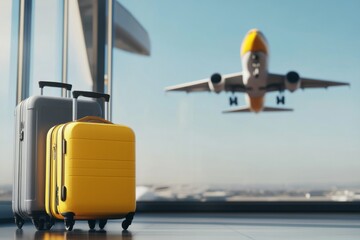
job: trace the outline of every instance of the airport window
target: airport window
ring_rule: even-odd
[[[137,190],[138,202],[194,202],[199,203],[220,202],[224,203],[261,202],[360,202],[360,178],[358,172],[360,165],[359,90],[358,86],[335,88],[328,91],[312,90],[286,95],[286,103],[297,108],[292,113],[221,113],[229,107],[229,97],[233,97],[240,106],[248,103],[241,93],[190,93],[164,92],[165,87],[210,77],[215,72],[227,73],[241,71],[241,58],[237,52],[242,39],[229,33],[219,34],[213,25],[222,24],[237,30],[236,25],[221,19],[206,18],[200,19],[197,13],[189,13],[185,20],[180,13],[189,11],[185,4],[170,2],[156,2],[119,0],[139,21],[149,34],[151,42],[151,56],[140,56],[115,46],[113,51],[112,122],[130,126],[136,132]],[[0,100],[2,104],[1,117],[0,151],[3,156],[0,171],[0,202],[11,202],[13,141],[14,110],[16,99],[16,74],[18,1],[4,0],[0,2],[0,20],[4,25],[0,37],[2,82]],[[357,26],[358,18],[353,25],[349,20],[348,27],[357,34],[343,51],[331,48],[332,38],[321,38],[323,44],[334,50],[334,58],[345,59],[351,57],[353,65],[345,65],[343,61],[336,62],[325,59],[325,66],[314,66],[327,51],[318,48],[304,56],[305,50],[297,49],[312,42],[301,43],[297,36],[289,35],[288,43],[293,55],[281,48],[284,41],[283,33],[264,24],[264,34],[268,36],[268,45],[273,44],[272,55],[289,56],[289,60],[280,61],[274,57],[274,65],[269,65],[270,71],[286,73],[298,66],[300,78],[306,76],[343,81],[349,81],[360,74],[358,70],[359,57],[351,55],[349,48],[356,46],[360,34]],[[40,80],[61,81],[62,39],[62,1],[46,1],[33,1],[31,62],[29,95],[40,94],[37,83]],[[74,85],[74,89],[88,90],[92,89],[91,74],[79,18],[81,17],[76,7],[70,9],[73,20],[69,29],[68,82]],[[266,95],[265,104],[271,106],[276,106],[277,91]],[[46,90],[47,95],[60,95],[58,90]],[[237,86],[232,89],[250,90],[258,88]],[[301,27],[299,31],[306,31],[310,35],[320,34]],[[244,36],[249,29],[242,28],[238,30]],[[199,3],[191,2],[197,10],[202,8]],[[252,55],[255,62],[259,60],[259,55]],[[171,14],[168,9],[180,9]],[[330,30],[323,29],[325,35],[330,34]],[[343,71],[336,70],[338,63]]]
[[[197,14],[188,13],[186,21],[175,14],[170,15],[165,9],[171,4],[163,3],[151,12],[151,6],[124,0],[123,5],[140,18],[151,37],[153,55],[148,59],[115,50],[114,69],[115,99],[114,120],[132,125],[137,133],[138,148],[137,159],[139,191],[142,195],[140,201],[195,201],[199,202],[214,201],[234,202],[243,201],[298,201],[355,202],[360,200],[360,179],[357,172],[360,168],[358,147],[360,143],[358,122],[359,116],[358,105],[358,94],[352,82],[350,89],[346,87],[331,88],[327,91],[313,90],[286,93],[286,106],[295,106],[294,111],[289,113],[268,113],[250,114],[246,113],[222,114],[222,110],[229,108],[228,103],[229,93],[212,94],[206,93],[164,92],[165,87],[211,77],[212,73],[219,71],[224,74],[241,70],[240,64],[241,60],[238,51],[242,38],[231,35],[224,36],[207,26],[220,24],[218,20],[206,17],[199,19]],[[332,75],[329,69],[338,68],[336,62],[327,60],[322,68],[314,68],[318,61],[304,56],[303,43],[289,45],[283,60],[275,59],[287,43],[279,31],[269,28],[262,30],[271,49],[269,71],[286,73],[296,67],[303,69],[300,75],[348,82],[353,76],[346,69],[341,75],[337,69]],[[276,106],[276,92],[266,94],[265,105]],[[338,105],[340,98],[354,107],[348,108]],[[186,2],[170,7],[185,11]],[[221,21],[224,26],[235,28],[236,16],[233,23]],[[239,105],[246,104],[241,93],[237,94]],[[201,32],[191,23],[202,24]],[[331,44],[330,38],[320,37],[323,41]],[[231,43],[232,47],[223,45],[218,42]],[[295,53],[303,58],[291,59]],[[191,40],[183,36],[190,32]],[[342,54],[347,58],[343,50],[334,55]],[[291,39],[297,42],[295,32]],[[242,29],[243,37],[248,29]],[[232,11],[223,5],[219,7]],[[327,18],[331,19],[331,15],[325,14]],[[300,31],[307,31],[302,26]],[[230,62],[235,66],[229,67]],[[346,23],[352,25],[350,20]]]
[[[17,47],[16,42],[17,33],[13,30],[17,28],[16,17],[12,16],[14,4],[10,0],[0,1],[0,20],[3,24],[2,25],[0,39],[1,44],[0,45],[0,71],[2,76],[0,92],[1,110],[0,114],[1,118],[0,122],[1,126],[0,142],[1,162],[2,167],[0,169],[0,202],[7,202],[11,201],[13,174],[12,175],[13,163],[12,159],[13,151],[13,147],[12,149],[14,138],[13,134],[14,118],[14,110],[16,99],[16,57]]]
[[[1,124],[0,149],[2,153],[2,161],[3,167],[0,168],[0,218],[8,217],[12,194],[13,172],[14,130],[14,111],[17,99],[16,92],[17,84],[17,63],[18,41],[19,7],[20,1],[15,1],[5,0],[0,2],[0,19],[3,24],[2,33],[0,37],[1,59],[0,71],[2,74],[2,82],[0,98],[2,104],[1,117]],[[63,20],[62,11],[62,1],[51,0],[49,1],[32,1],[31,32],[30,36],[31,40],[28,80],[28,95],[39,95],[40,91],[38,81],[54,81],[60,82],[62,77],[61,73],[62,55],[62,24]],[[77,1],[71,1],[69,8],[70,13],[69,16],[72,23],[69,28],[68,73],[68,81],[71,82],[75,89],[87,90],[91,89],[91,77],[88,72],[89,68],[86,56],[86,49],[82,34],[79,11],[74,4]],[[54,88],[46,88],[43,93],[50,96],[60,96],[61,91]]]

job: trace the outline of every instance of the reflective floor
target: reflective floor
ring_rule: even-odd
[[[36,231],[32,224],[28,223],[24,225],[22,230],[17,230],[15,224],[0,224],[0,239],[115,239],[133,239],[137,240],[168,239],[194,239],[198,240],[205,239],[209,240],[216,239],[251,239],[255,240],[260,239],[324,239],[329,240],[334,239],[338,240],[343,239],[349,240],[354,239],[360,239],[360,215],[322,214],[213,214],[137,214],[132,225],[129,227],[129,231],[122,231],[121,226],[121,221],[113,220],[108,222],[104,231],[89,231],[87,222],[77,221],[72,232],[65,232],[62,222],[58,222],[52,230],[48,231]]]

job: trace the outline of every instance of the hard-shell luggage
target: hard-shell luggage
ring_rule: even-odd
[[[12,205],[15,221],[18,227],[21,228],[25,219],[31,218],[37,229],[50,229],[53,224],[50,217],[46,214],[45,207],[45,176],[46,134],[51,127],[72,120],[72,102],[71,98],[65,98],[45,96],[40,96],[33,96],[23,101],[16,107],[15,112],[16,125],[15,128],[15,148],[14,171],[14,177]],[[94,101],[83,101],[79,103],[80,110],[78,115],[83,116],[91,115],[101,116],[101,105]],[[67,89],[69,93],[72,85],[53,82],[38,82],[42,93],[44,87],[58,87]]]
[[[105,94],[89,92],[73,91],[74,121],[56,126],[50,129],[47,136],[46,199],[46,210],[49,215],[59,219],[63,219],[67,230],[71,231],[76,220],[88,220],[90,229],[94,229],[97,220],[101,230],[109,219],[125,218],[121,226],[126,230],[132,221],[136,207],[135,198],[135,136],[133,131],[128,127],[121,125],[114,124],[104,119],[90,116],[77,120],[77,98],[81,96],[105,99],[106,110],[110,96]]]

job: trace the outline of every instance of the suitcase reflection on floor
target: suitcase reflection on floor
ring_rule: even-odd
[[[48,231],[30,231],[19,229],[15,230],[14,239],[39,240],[55,240],[59,239],[63,240],[67,239],[71,240],[72,239],[91,239],[110,240],[115,239],[132,240],[133,236],[131,232],[127,230],[123,230],[107,232],[106,230],[98,230],[100,231],[92,230],[85,230],[75,229],[70,232],[63,229],[59,229],[56,225],[54,230]]]

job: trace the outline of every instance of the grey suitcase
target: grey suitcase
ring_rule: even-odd
[[[72,121],[72,98],[66,98],[54,97],[42,96],[32,96],[21,102],[15,109],[15,117],[16,121],[15,132],[14,180],[13,187],[12,207],[16,224],[20,230],[25,219],[31,219],[38,230],[49,229],[53,226],[53,220],[46,214],[45,206],[46,142],[46,136],[49,129],[55,125]],[[100,104],[94,101],[81,101],[79,104],[79,111],[80,117],[89,116],[97,116],[101,117],[102,113]],[[42,93],[45,86],[65,88],[70,92],[72,85],[53,82],[38,82]]]

